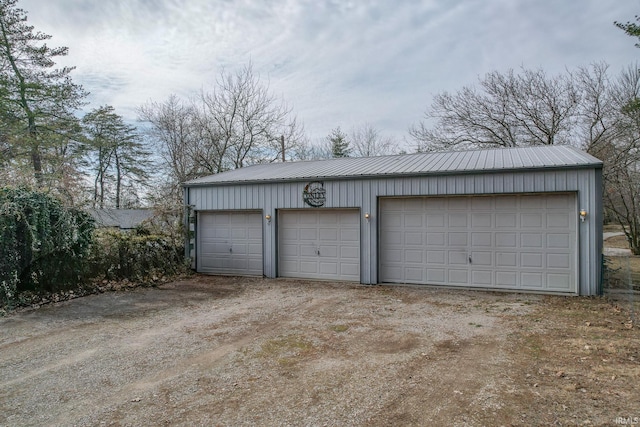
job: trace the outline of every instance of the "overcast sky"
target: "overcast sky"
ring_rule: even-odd
[[[250,62],[275,94],[282,97],[294,110],[312,141],[325,136],[338,125],[347,130],[368,121],[388,136],[403,139],[409,125],[419,120],[435,94],[444,90],[453,91],[477,81],[477,77],[494,70],[540,67],[552,74],[597,61],[606,61],[614,74],[640,59],[640,49],[633,47],[636,41],[614,26],[613,20],[628,22],[640,13],[639,0],[427,0],[421,1],[381,0],[375,1],[271,0],[21,0],[18,5],[28,12],[29,22],[41,31],[54,36],[51,45],[71,48],[64,64],[78,67],[71,76],[91,93],[89,109],[108,103],[127,119],[135,120],[135,108],[149,100],[163,101],[172,93],[185,96],[211,87],[221,69],[234,70]]]

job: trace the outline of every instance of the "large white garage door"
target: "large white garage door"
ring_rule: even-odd
[[[262,218],[260,212],[235,212],[202,212],[198,214],[197,231],[198,246],[197,251],[197,271],[202,273],[236,275],[263,275],[263,261]]]
[[[279,276],[285,277],[360,281],[360,261],[359,210],[308,210],[288,210],[280,211],[278,217],[278,232]]]
[[[380,198],[380,282],[427,284],[572,293],[577,292],[577,217],[575,194],[546,194],[497,196]]]

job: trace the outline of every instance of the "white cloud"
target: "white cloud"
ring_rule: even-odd
[[[338,124],[346,129],[366,121],[378,126],[384,132],[402,137],[409,125],[419,119],[434,93],[471,84],[485,72],[521,67],[541,67],[551,73],[601,60],[611,63],[613,72],[637,59],[640,51],[633,47],[634,41],[612,25],[614,20],[630,21],[636,12],[634,3],[615,0],[586,0],[578,2],[558,2],[554,0],[509,0],[421,1],[401,4],[395,1],[247,0],[185,1],[175,0],[57,0],[24,0],[19,4],[29,12],[29,21],[39,30],[54,35],[53,44],[71,47],[66,64],[78,66],[73,78],[92,92],[91,105],[111,104],[123,115],[134,119],[134,108],[150,99],[162,100],[172,93],[187,95],[212,84],[222,67],[232,70],[251,62],[274,91],[292,105],[313,139],[324,136]]]

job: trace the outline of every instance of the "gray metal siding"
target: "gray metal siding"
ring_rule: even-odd
[[[547,170],[515,172],[498,172],[457,175],[432,175],[420,177],[396,177],[324,181],[327,199],[324,208],[360,208],[362,216],[368,212],[372,215],[370,221],[361,220],[361,238],[362,242],[361,261],[361,282],[374,284],[378,282],[377,271],[378,223],[377,201],[380,196],[412,196],[494,194],[560,192],[578,192],[578,209],[583,208],[589,212],[589,218],[579,226],[579,261],[580,295],[592,295],[600,293],[600,261],[602,232],[601,188],[602,184],[601,169],[595,167],[587,169]],[[198,210],[232,210],[260,209],[264,215],[271,214],[273,222],[264,227],[265,259],[264,272],[267,277],[276,277],[276,210],[285,208],[316,209],[306,206],[302,199],[302,191],[308,180],[297,182],[284,182],[186,187],[187,194],[186,200]]]

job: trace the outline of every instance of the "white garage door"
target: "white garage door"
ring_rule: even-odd
[[[285,277],[360,281],[360,263],[359,210],[287,210],[279,212],[278,221],[279,253],[279,276]]]
[[[203,273],[237,275],[263,275],[262,215],[258,212],[202,212],[198,214],[197,233],[198,244],[197,255],[197,271]]]
[[[575,194],[546,194],[501,196],[386,198],[380,199],[380,278],[382,282],[427,284],[472,287],[514,289],[570,293],[577,293],[577,217]]]

